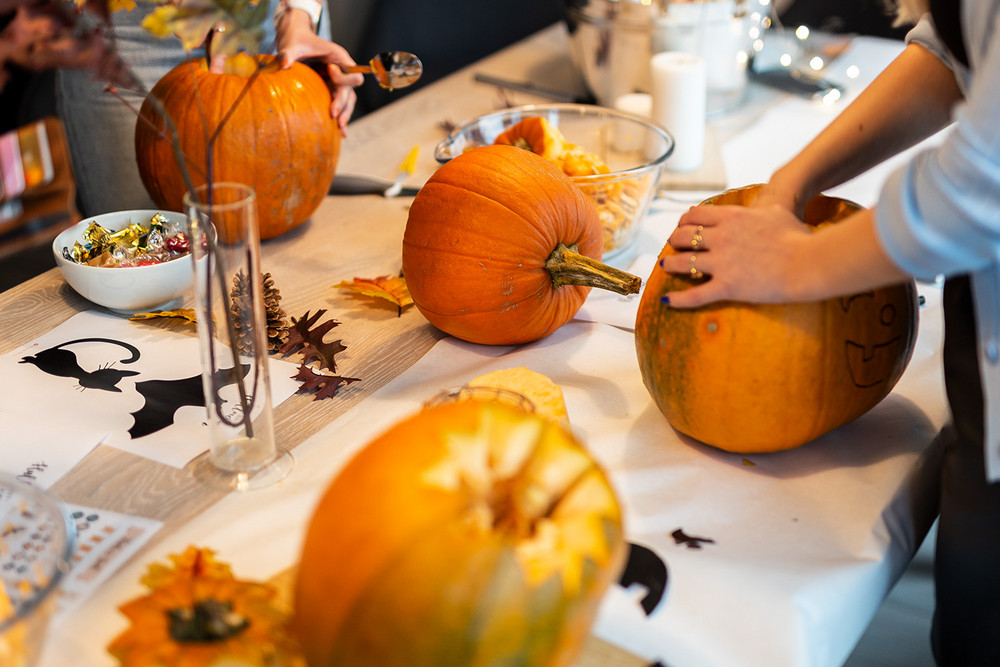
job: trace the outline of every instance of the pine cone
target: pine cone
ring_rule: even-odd
[[[238,351],[242,354],[250,354],[253,349],[253,339],[254,333],[251,326],[247,326],[247,321],[251,316],[252,310],[250,285],[245,274],[241,271],[234,276],[230,297],[230,311],[236,334]]]
[[[263,300],[265,308],[267,347],[269,352],[278,352],[289,336],[286,314],[280,306],[280,292],[275,286],[270,273],[264,273],[261,278]],[[246,354],[252,349],[253,333],[245,324],[243,312],[249,313],[250,303],[250,292],[246,277],[241,271],[234,278],[234,283],[231,293],[231,311],[237,333],[237,345],[241,353]]]
[[[281,294],[275,286],[270,273],[265,273],[262,278],[268,345],[268,351],[273,352],[279,351],[289,337],[289,330],[285,312],[280,306]]]

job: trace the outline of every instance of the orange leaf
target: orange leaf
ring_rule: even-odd
[[[159,318],[179,318],[187,320],[192,323],[196,322],[196,315],[194,309],[188,309],[182,308],[182,309],[163,311],[136,313],[128,318],[133,321],[141,321]]]
[[[391,276],[387,275],[371,279],[354,277],[353,281],[343,281],[335,285],[335,287],[349,290],[354,293],[384,299],[396,305],[400,313],[404,307],[414,304],[403,276]]]

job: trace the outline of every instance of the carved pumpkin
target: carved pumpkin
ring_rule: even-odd
[[[213,148],[213,177],[216,182],[229,181],[251,186],[257,194],[261,239],[276,237],[306,221],[325,197],[333,178],[339,157],[341,134],[329,112],[331,96],[322,78],[301,62],[281,71],[275,57],[240,54],[227,59],[226,74],[209,73],[203,58],[190,60],[175,67],[156,84],[142,106],[135,133],[136,158],[143,183],[156,205],[165,209],[181,211],[186,188],[168,138],[174,136],[152,101],[158,99],[174,124],[195,188],[206,183],[207,141],[229,111],[236,106]],[[262,68],[244,96],[240,98],[249,78],[260,62]]]
[[[593,285],[625,294],[638,292],[639,278],[599,263],[604,236],[593,202],[554,166],[534,153],[505,145],[480,147],[454,158],[440,168],[419,191],[410,207],[403,240],[402,261],[404,275],[414,304],[431,323],[447,333],[471,342],[487,344],[509,344],[533,341],[548,335],[575,315]]]
[[[625,555],[619,503],[604,473],[570,433],[547,419],[496,401],[463,400],[435,405],[393,426],[358,453],[336,477],[317,506],[306,535],[297,575],[294,624],[309,665],[404,665],[408,667],[455,665],[569,665],[580,650],[607,586],[617,580]]]
[[[636,320],[636,350],[643,380],[654,401],[675,429],[700,441],[733,452],[753,453],[795,448],[861,416],[889,394],[907,366],[915,344],[918,317],[916,291],[913,281],[850,296],[809,303],[759,305],[725,302],[690,310],[669,308],[659,303],[662,293],[692,286],[690,276],[668,274],[656,267],[647,282]],[[844,200],[819,196],[808,203],[804,220],[813,225],[841,220],[860,208]],[[758,190],[753,186],[724,193],[702,205],[721,204],[747,205]],[[661,256],[675,251],[667,245]]]

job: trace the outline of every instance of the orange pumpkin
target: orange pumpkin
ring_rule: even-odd
[[[639,278],[600,264],[604,234],[593,202],[553,165],[531,152],[505,145],[492,145],[475,149],[459,156],[439,168],[418,193],[410,207],[402,247],[403,272],[414,304],[433,325],[458,338],[482,344],[510,344],[534,341],[548,335],[575,315],[593,285],[625,294],[638,292]]]
[[[625,554],[620,508],[606,475],[574,437],[551,420],[496,401],[463,400],[435,405],[393,426],[358,453],[334,479],[315,510],[302,549],[294,598],[296,633],[309,665],[367,665],[419,667],[508,664],[561,666],[571,664],[585,640],[604,592],[618,578]]]
[[[510,145],[530,151],[557,165],[566,149],[566,143],[561,133],[543,117],[528,117],[521,120],[497,136],[493,143]]]
[[[861,416],[884,398],[893,388],[907,366],[915,344],[918,317],[916,290],[913,281],[850,296],[808,303],[759,305],[726,302],[689,310],[668,308],[659,301],[664,292],[689,288],[694,282],[689,276],[668,274],[657,267],[648,280],[638,310],[635,338],[638,360],[645,386],[664,415],[676,430],[708,444],[733,452],[754,453],[795,448]],[[844,200],[820,196],[808,203],[804,221],[814,225],[843,219],[860,208]],[[756,186],[724,193],[702,205],[721,204],[747,205],[757,193]],[[675,252],[668,244],[660,256]]]
[[[152,101],[158,99],[173,123],[195,187],[206,183],[207,141],[231,108],[236,107],[216,140],[213,151],[213,180],[243,183],[256,190],[261,239],[276,237],[308,220],[324,198],[334,177],[340,150],[341,134],[329,112],[332,97],[320,76],[299,62],[282,71],[274,57],[241,54],[228,58],[225,74],[209,73],[203,58],[190,60],[175,67],[158,82],[142,105],[135,132],[136,157],[143,184],[158,207],[178,211],[183,210],[182,197],[187,190],[169,140],[175,135]],[[259,62],[261,69],[244,96],[240,97]]]
[[[493,143],[511,145],[531,151],[549,161],[569,176],[583,176],[610,173],[610,169],[597,155],[578,145],[567,141],[560,130],[543,117],[531,116],[519,121],[496,137]]]

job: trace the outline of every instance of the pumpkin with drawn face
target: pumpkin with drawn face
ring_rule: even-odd
[[[665,292],[688,288],[695,283],[689,276],[668,274],[657,267],[649,278],[641,300],[636,323],[637,356],[644,383],[662,413],[675,429],[700,441],[731,452],[754,453],[796,448],[866,413],[889,393],[904,372],[913,351],[917,329],[917,298],[914,282],[816,302],[789,304],[754,304],[723,302],[689,310],[667,308],[659,300]],[[808,202],[804,221],[814,226],[837,222],[861,208],[844,200],[822,196]],[[756,193],[756,187],[728,191],[702,205],[747,205]],[[660,256],[675,252],[668,244]]]

